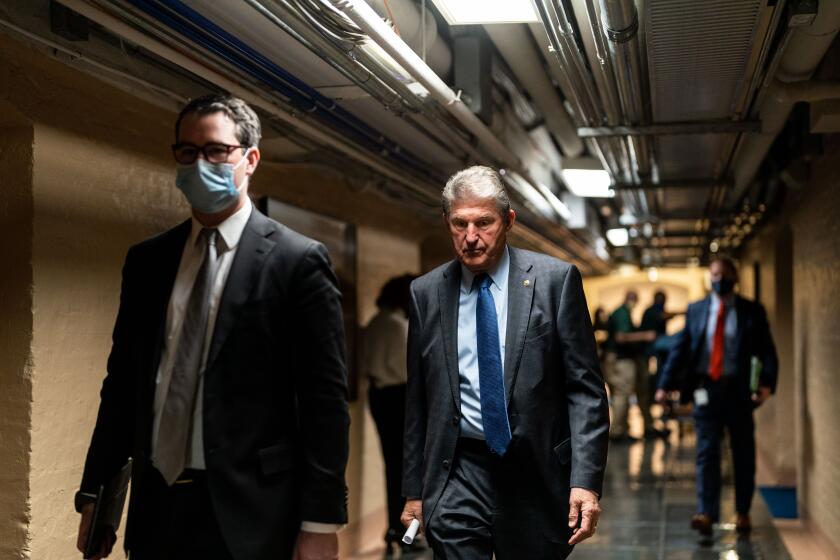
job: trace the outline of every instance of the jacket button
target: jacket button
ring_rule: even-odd
[[[460,419],[458,415],[454,415],[452,420],[452,424],[456,426],[459,424]]]
[[[445,469],[448,469],[450,465],[450,461],[448,460],[444,460],[442,464]]]

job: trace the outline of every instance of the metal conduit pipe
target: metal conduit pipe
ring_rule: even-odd
[[[734,203],[740,200],[749,188],[755,175],[776,137],[781,131],[789,117],[795,102],[782,91],[783,85],[808,80],[816,69],[836,36],[840,25],[840,1],[825,1],[819,3],[819,10],[816,17],[810,26],[794,30],[781,55],[775,76],[777,81],[771,83],[759,109],[759,113],[762,124],[762,132],[758,134],[749,134],[744,136],[734,159],[734,185],[729,194],[729,202]]]
[[[540,110],[549,129],[557,140],[566,156],[575,157],[583,152],[583,143],[576,133],[576,129],[555,90],[542,68],[539,55],[531,46],[528,34],[523,26],[486,26],[487,33],[518,80],[525,88]]]
[[[469,109],[459,98],[420,58],[363,0],[327,0],[342,11],[374,41],[430,92],[431,96],[443,106],[488,148],[490,155],[503,165],[518,170],[521,166],[518,159]]]
[[[434,111],[411,91],[406,84],[393,75],[390,70],[381,66],[377,60],[370,56],[364,48],[353,45],[346,49],[330,41],[304,20],[294,7],[287,0],[272,0],[269,7],[256,0],[246,0],[254,9],[275,25],[282,29],[382,103],[386,108],[408,120],[412,126],[419,127],[435,141],[444,146],[453,144],[470,157],[479,159],[484,156],[467,140],[444,123]],[[416,119],[413,115],[405,113],[406,109],[421,114],[426,119]]]
[[[611,126],[619,125],[621,116],[618,95],[617,86],[607,43],[601,29],[596,6],[596,0],[586,0],[587,19],[595,48],[595,55],[598,61],[597,70],[605,86],[601,91],[607,124]]]
[[[581,113],[579,124],[589,126],[593,123],[607,123],[603,101],[586,66],[585,55],[581,51],[575,38],[571,15],[564,4],[556,4],[551,0],[542,0],[537,3],[538,12],[548,39],[562,72],[571,77],[572,91],[572,99],[576,101]],[[633,168],[628,147],[624,139],[597,139],[597,142],[587,142],[590,152],[597,157],[617,182],[633,182]],[[627,205],[636,206],[626,193],[621,195]],[[602,35],[599,27],[597,35]],[[617,106],[614,111],[618,113]]]
[[[355,83],[391,111],[398,113],[411,106],[409,100],[405,100],[362,65],[358,64],[345,64],[341,63],[347,56],[347,52],[339,48],[303,21],[297,13],[281,0],[272,3],[274,12],[256,0],[245,0],[253,9],[262,15],[273,24],[281,29]]]
[[[609,49],[613,64],[622,112],[629,124],[641,124],[646,120],[643,78],[638,32],[639,24],[635,3],[631,0],[600,0],[603,29],[608,41]],[[649,177],[651,169],[649,148],[647,139],[638,137],[629,137],[629,144],[635,157],[636,168],[640,178],[645,179]]]
[[[319,127],[280,108],[275,102],[223,75],[197,62],[193,56],[189,56],[141,32],[99,8],[95,7],[83,0],[56,0],[61,4],[69,8],[131,42],[168,61],[225,90],[286,123],[311,140],[323,145],[329,146],[423,196],[429,197],[429,190],[419,185],[419,181],[403,169],[387,164],[383,160],[324,130]]]

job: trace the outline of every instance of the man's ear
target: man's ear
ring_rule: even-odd
[[[506,218],[506,231],[509,231],[513,226],[515,222],[516,218],[516,212],[512,209],[510,209]]]
[[[260,150],[254,146],[248,154],[248,162],[246,165],[246,174],[251,175],[254,173],[261,158]]]

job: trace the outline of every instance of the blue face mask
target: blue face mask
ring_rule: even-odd
[[[725,296],[732,292],[734,288],[735,282],[731,280],[726,278],[722,278],[721,280],[713,281],[712,284],[712,288],[717,294],[721,296]]]
[[[235,165],[227,163],[212,164],[200,158],[190,165],[177,165],[176,185],[183,193],[191,206],[200,212],[207,214],[219,213],[228,208],[238,200],[240,193],[235,184],[234,177],[235,170],[246,161],[251,148],[248,148],[240,161]]]

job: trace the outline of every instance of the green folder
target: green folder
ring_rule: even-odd
[[[760,375],[764,366],[757,356],[752,356],[751,361],[750,391],[754,393],[758,390]]]

